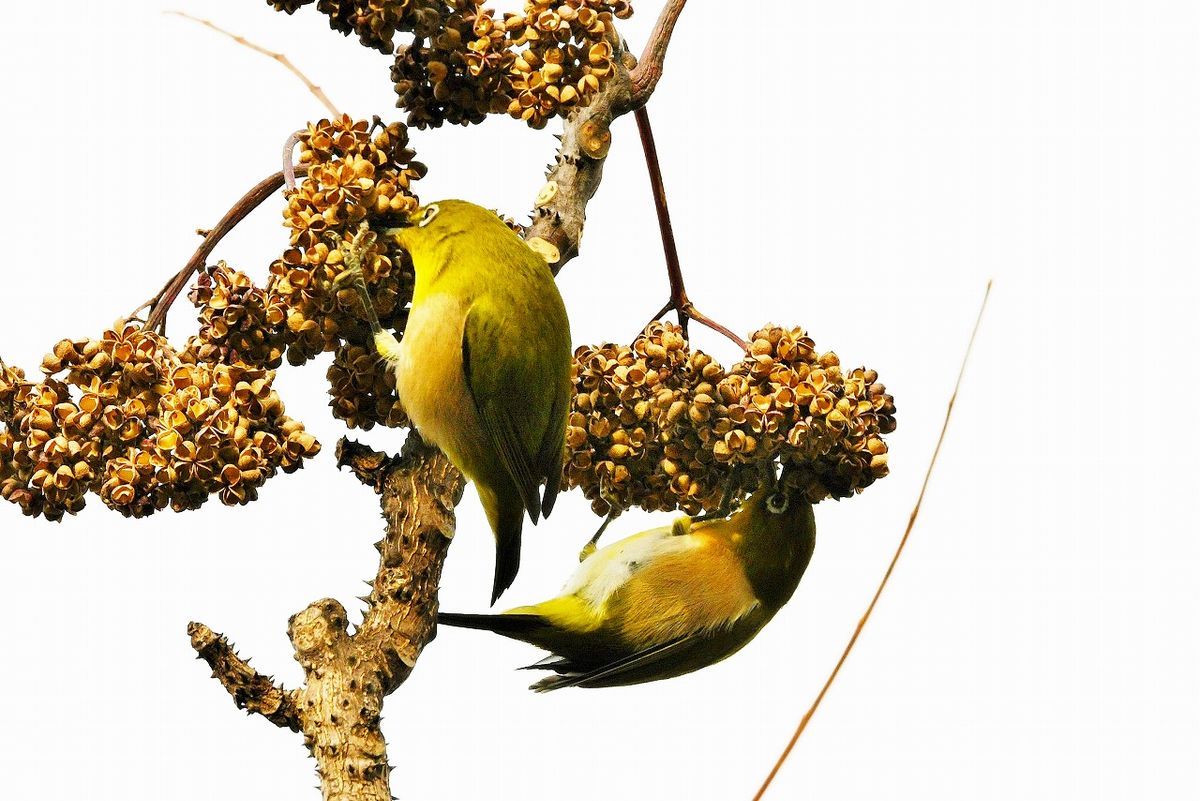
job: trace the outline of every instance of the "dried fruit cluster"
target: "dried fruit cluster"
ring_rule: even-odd
[[[779,461],[790,481],[814,501],[851,496],[887,473],[886,445],[881,437],[895,429],[894,404],[874,372],[859,367],[844,374],[835,353],[818,354],[803,330],[767,327],[752,335],[751,354],[728,371],[703,352],[690,350],[678,327],[656,321],[630,347],[611,344],[578,348],[573,363],[575,394],[567,432],[568,455],[564,486],[582,488],[597,514],[638,506],[648,510],[682,510],[691,514],[718,509],[725,494],[738,497],[757,484],[759,468]]]
[[[190,338],[182,357],[187,363],[242,364],[273,369],[281,364],[286,342],[287,307],[282,298],[257,287],[249,276],[233,269],[223,262],[207,267],[188,296],[198,309],[199,333]]]
[[[393,37],[397,31],[408,31],[420,36],[428,36],[436,30],[444,12],[445,0],[317,0],[317,10],[329,17],[331,28],[345,35],[356,33],[363,45],[390,54],[393,50]],[[290,14],[302,6],[311,4],[314,0],[267,0],[275,9]]]
[[[368,355],[372,339],[361,302],[352,287],[335,288],[334,279],[342,272],[345,248],[350,242],[363,249],[362,268],[377,316],[384,327],[402,328],[406,306],[411,299],[414,278],[409,255],[375,233],[398,225],[420,205],[411,185],[427,172],[408,145],[407,129],[403,124],[377,125],[344,117],[311,124],[301,136],[301,164],[309,166],[307,175],[290,194],[284,215],[292,246],[271,265],[266,295],[287,310],[283,336],[288,363],[300,365],[323,351],[334,351],[335,359],[328,372],[333,414],[351,426],[368,429],[377,423],[392,426],[405,424],[390,375],[381,360]]]
[[[55,520],[84,508],[86,492],[98,494],[106,505],[128,516],[144,516],[169,505],[176,510],[196,508],[214,494],[227,506],[256,499],[258,487],[279,471],[292,472],[319,451],[319,444],[298,422],[289,418],[272,386],[273,372],[243,365],[188,363],[161,337],[131,323],[105,332],[100,339],[62,340],[43,361],[44,380],[30,383],[20,370],[0,366],[0,420],[7,426],[0,434],[0,496],[21,506],[25,513]]]
[[[408,123],[421,128],[481,122],[489,113],[507,113],[539,129],[551,118],[586,103],[615,72],[613,19],[630,17],[633,9],[627,0],[526,0],[523,12],[498,15],[479,0],[318,0],[317,9],[329,16],[331,27],[345,34],[356,32],[363,44],[391,54],[396,31],[412,32],[415,41],[397,51],[391,74],[400,107],[409,111]],[[290,13],[313,0],[268,0],[276,9]]]
[[[438,32],[425,41],[421,38],[397,53],[392,73],[399,106],[409,111],[409,123],[421,127],[436,127],[445,122],[460,124],[480,123],[488,113],[507,113],[539,129],[548,119],[585,104],[615,72],[613,48],[613,17],[627,18],[633,11],[628,2],[605,0],[527,0],[523,13],[508,13],[500,20],[479,0],[452,0]]]
[[[369,330],[359,300],[352,288],[335,289],[334,280],[342,270],[343,247],[360,235],[364,225],[375,231],[397,226],[420,205],[410,186],[426,173],[408,145],[407,129],[398,122],[383,128],[372,137],[370,123],[343,118],[310,124],[301,137],[301,163],[308,166],[308,174],[289,195],[284,217],[291,232],[291,246],[272,266],[267,292],[287,305],[287,357],[290,364],[299,365],[321,352],[334,350],[344,341],[369,342]],[[362,270],[382,325],[395,327],[412,295],[413,275],[409,256],[384,239],[369,235],[360,242],[365,247]]]

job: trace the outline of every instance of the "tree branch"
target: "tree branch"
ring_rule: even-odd
[[[188,632],[192,646],[200,658],[207,662],[213,670],[213,674],[233,697],[236,707],[261,715],[279,727],[300,731],[300,720],[295,694],[273,683],[272,679],[255,671],[247,661],[238,656],[226,638],[217,634],[204,624],[193,622],[188,624]]]
[[[362,624],[350,635],[345,607],[333,598],[316,601],[290,619],[287,632],[306,677],[303,688],[290,692],[271,684],[234,653],[226,641],[198,622],[188,626],[194,649],[214,667],[214,674],[230,692],[238,706],[304,733],[305,743],[316,760],[326,801],[390,801],[389,766],[380,721],[383,699],[406,680],[423,648],[436,634],[437,593],[443,563],[454,528],[454,507],[461,498],[465,482],[460,472],[437,450],[412,433],[398,457],[390,457],[344,439],[338,446],[338,465],[349,466],[363,483],[379,492],[388,529],[378,546],[380,561]]]
[[[670,299],[654,318],[656,320],[672,308],[677,312],[684,339],[688,338],[688,320],[692,319],[721,334],[736,344],[745,352],[749,353],[749,347],[745,341],[731,330],[713,320],[696,309],[687,295],[667,203],[665,187],[647,108],[643,104],[634,112],[647,165],[664,251],[670,286]]]
[[[666,52],[676,23],[685,5],[687,0],[668,0],[660,13],[638,64],[631,73],[632,99],[636,106],[644,105],[653,93],[662,75]]]
[[[202,243],[181,270],[171,277],[159,292],[133,313],[149,308],[145,329],[165,334],[166,315],[175,301],[188,284],[192,276],[204,268],[207,259],[218,243],[256,208],[284,185],[284,174],[278,171],[257,184],[239,200],[221,219],[214,228],[205,232]],[[297,166],[296,172],[307,172],[307,166]]]

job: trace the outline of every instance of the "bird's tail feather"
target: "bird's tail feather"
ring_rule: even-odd
[[[438,624],[464,628],[487,630],[501,635],[516,637],[544,626],[544,622],[539,616],[527,614],[473,614],[438,612]]]
[[[519,570],[522,528],[525,511],[519,495],[514,500],[502,495],[498,500],[495,518],[491,520],[496,539],[496,559],[494,575],[494,582],[491,600],[493,605],[503,592],[511,586]]]

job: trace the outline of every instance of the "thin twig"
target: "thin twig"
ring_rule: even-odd
[[[160,333],[164,333],[167,312],[191,279],[192,275],[203,268],[208,257],[219,242],[226,235],[252,211],[284,185],[283,172],[277,172],[260,182],[242,197],[221,219],[214,228],[207,232],[200,246],[181,270],[173,276],[155,296],[136,310],[134,314],[149,307],[150,311],[146,319],[145,328],[152,331],[157,329]],[[297,171],[306,171],[307,167],[301,166]]]
[[[672,308],[677,312],[684,339],[688,338],[688,320],[692,319],[720,333],[735,343],[745,352],[750,351],[747,343],[734,332],[698,311],[687,296],[667,202],[665,189],[652,129],[646,108],[643,104],[637,108],[634,113],[647,166],[664,252],[670,287],[670,300],[654,318],[656,320]]]
[[[792,737],[754,797],[753,801],[761,800],[807,726],[845,662],[881,596],[906,545],[917,518],[936,462],[945,437],[959,390],[986,307],[992,284],[989,279],[961,364],[940,432],[915,504],[913,508],[906,528],[892,559],[869,605],[857,625],[842,654],[816,698],[802,718]]]
[[[254,43],[242,36],[235,34],[220,27],[208,20],[196,17],[181,11],[167,11],[163,13],[181,17],[205,26],[221,34],[230,38],[239,44],[277,61],[303,82],[310,92],[329,112],[335,118],[340,117],[341,113],[321,88],[313,82],[289,60],[285,54],[273,51]]]

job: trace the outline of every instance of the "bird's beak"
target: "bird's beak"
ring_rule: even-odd
[[[407,249],[409,247],[406,234],[416,226],[424,214],[424,208],[420,208],[405,217],[398,226],[387,229],[383,232],[385,237],[397,243],[403,248]]]

